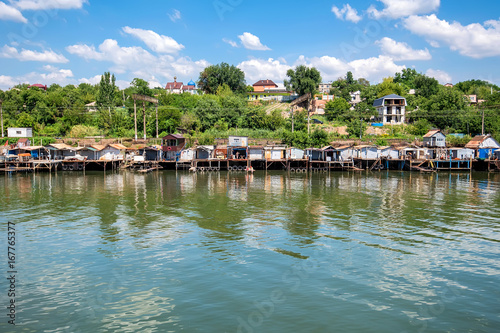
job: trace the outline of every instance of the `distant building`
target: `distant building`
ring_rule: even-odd
[[[187,85],[183,85],[181,89],[182,89],[182,92],[188,92],[192,94],[195,94],[197,92],[196,83],[192,80],[190,80]]]
[[[17,143],[17,147],[20,148],[29,147],[31,143],[29,139],[27,138],[22,138],[20,139],[19,139]]]
[[[318,94],[320,95],[315,95],[311,105],[313,114],[320,114],[318,115],[324,114],[324,110],[325,106],[328,101],[333,101],[334,99],[334,95],[329,95],[323,94],[325,95]]]
[[[28,88],[36,87],[37,88],[41,89],[45,91],[47,90],[47,85],[37,84],[32,84],[34,85],[30,85]]]
[[[500,148],[500,143],[495,140],[491,135],[477,135],[470,141],[465,145],[465,148],[473,149],[477,151],[477,158],[488,158],[492,157],[495,151]]]
[[[351,99],[349,102],[349,104],[353,107],[362,102],[361,96],[361,92],[359,91],[354,92],[350,93]]]
[[[446,87],[452,88],[455,86],[451,83],[448,83],[443,86]]]
[[[332,82],[327,82],[329,83],[320,83],[318,87],[318,89],[319,93],[324,94],[329,94],[332,87]]]
[[[375,100],[373,105],[377,110],[379,114],[379,120],[384,124],[392,124],[397,125],[405,123],[405,118],[406,98],[393,94],[391,94]]]
[[[248,137],[246,136],[229,136],[228,139],[228,146],[231,147],[248,147]]]
[[[424,135],[423,139],[423,143],[424,147],[437,147],[441,148],[442,147],[446,147],[446,136],[438,129],[434,129],[436,130],[431,130],[426,134]]]
[[[168,92],[176,94],[180,94],[186,92],[193,94],[197,94],[198,88],[197,90],[196,84],[195,82],[191,80],[187,85],[184,85],[183,82],[178,82],[176,81],[177,77],[174,77],[174,82],[168,82],[165,88]]]
[[[465,95],[465,97],[470,105],[476,105],[478,103],[477,96],[478,95]]]
[[[12,137],[13,138],[17,137],[20,138],[24,138],[33,137],[32,130],[32,128],[8,128],[8,137]]]
[[[269,89],[276,88],[278,88],[278,85],[271,80],[259,80],[259,81],[253,84],[254,92],[263,92]]]

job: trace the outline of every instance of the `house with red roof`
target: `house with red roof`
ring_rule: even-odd
[[[259,80],[259,81],[253,84],[254,92],[263,92],[266,90],[272,89],[274,88],[278,88],[278,85],[276,84],[271,80]]]
[[[174,77],[174,82],[168,82],[165,88],[168,92],[172,93],[179,94],[186,92],[193,94],[197,94],[197,89],[196,84],[195,82],[191,80],[187,85],[184,85],[183,82],[178,82],[176,81],[177,77]]]
[[[37,88],[41,89],[45,91],[47,90],[47,85],[37,84],[32,84],[34,85],[30,85],[28,88],[36,87]]]

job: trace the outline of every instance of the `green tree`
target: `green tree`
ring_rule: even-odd
[[[401,84],[397,83],[395,83],[393,78],[389,77],[384,79],[383,82],[378,85],[378,95],[377,93],[378,98],[392,94],[395,94],[401,96],[405,95],[405,89]]]
[[[149,87],[149,83],[146,81],[142,79],[138,78],[134,78],[132,82],[131,81],[131,86],[135,89],[135,93],[138,94],[148,96],[153,96],[152,91]]]
[[[415,83],[415,79],[418,77],[422,76],[422,74],[418,73],[415,69],[407,68],[402,70],[402,71],[395,74],[394,81],[392,82],[396,83],[401,84],[405,86],[409,89],[414,89],[416,88]]]
[[[116,80],[114,74],[112,76],[109,72],[105,72],[101,77],[100,82],[98,86],[97,99],[97,105],[101,107],[106,107],[106,108],[114,106],[114,96],[116,88],[115,84]]]
[[[367,125],[363,120],[359,119],[352,119],[348,122],[346,130],[348,134],[352,137],[357,137],[355,138],[362,136],[366,130],[367,126]]]
[[[247,89],[245,81],[245,76],[243,71],[233,65],[229,65],[226,63],[220,63],[222,64],[213,65],[206,67],[200,74],[198,84],[199,89],[208,94],[215,94],[220,85],[226,84],[234,92],[241,93],[245,93]]]
[[[284,83],[287,89],[295,91],[300,97],[310,92],[312,96],[317,93],[318,86],[321,82],[321,77],[320,73],[316,68],[312,67],[308,67],[304,65],[300,65],[295,68],[295,70],[289,69],[286,74],[289,79],[285,79]]]
[[[427,119],[420,119],[416,121],[411,125],[410,125],[408,130],[410,134],[414,135],[421,136],[425,135],[433,126]]]
[[[349,110],[351,106],[346,100],[341,97],[337,97],[332,101],[328,101],[325,105],[325,116],[326,116],[328,120],[332,121],[333,120],[339,119]]]
[[[439,83],[435,78],[431,78],[424,75],[419,75],[421,76],[416,77],[414,81],[417,96],[421,96],[425,98],[429,98],[434,95],[436,95],[439,91],[440,87]]]
[[[33,127],[35,120],[31,115],[25,112],[24,112],[20,114],[19,115],[17,119],[17,126],[20,127]]]
[[[436,95],[433,95],[424,106],[424,109],[428,111],[427,120],[441,129],[451,128],[457,130],[465,131],[464,125],[465,125],[463,120],[467,113],[467,105],[462,93],[457,90],[441,88]]]
[[[328,133],[325,131],[318,128],[316,128],[311,135],[310,139],[310,143],[311,143],[313,147],[319,147],[317,148],[323,147],[329,144]]]
[[[216,122],[220,119],[221,112],[221,108],[217,97],[213,95],[204,95],[199,101],[197,106],[195,109],[195,113],[199,120],[201,124],[201,129],[204,131],[209,129],[213,127]]]

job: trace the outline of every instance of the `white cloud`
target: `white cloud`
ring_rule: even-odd
[[[173,9],[172,13],[167,14],[172,22],[176,22],[176,21],[181,19],[181,12],[179,10],[175,9]]]
[[[14,78],[10,76],[0,75],[0,89],[5,90],[6,90],[10,88],[19,83],[19,82],[14,79]]]
[[[13,6],[17,7],[21,10],[34,10],[57,9],[81,9],[84,4],[88,3],[88,0],[21,0],[17,1],[9,0]]]
[[[71,70],[67,69],[60,69],[50,65],[45,65],[47,66],[43,66],[43,69],[47,71],[49,73],[44,73],[40,74],[40,77],[45,80],[49,80],[53,82],[60,82],[65,80],[65,79],[73,77],[73,74]]]
[[[401,71],[406,67],[395,64],[392,58],[385,56],[380,56],[375,58],[361,59],[349,62],[345,62],[334,57],[327,56],[308,58],[301,56],[294,62],[293,67],[288,65],[282,61],[270,58],[266,60],[264,59],[251,59],[240,63],[237,67],[244,71],[248,82],[254,82],[263,79],[270,79],[276,82],[282,82],[286,77],[286,71],[299,65],[304,65],[317,68],[320,71],[323,81],[335,80],[344,76],[350,70],[356,78],[364,78],[374,83],[379,82],[386,77],[395,75],[393,74]]]
[[[153,55],[147,51],[140,47],[123,47],[119,46],[117,41],[112,39],[107,39],[97,48],[84,44],[73,45],[66,48],[68,52],[87,60],[106,61],[110,62],[114,65],[109,69],[117,74],[122,74],[126,73],[134,75],[133,77],[137,77],[146,78],[158,75],[168,80],[172,80],[174,76],[183,77],[197,77],[202,70],[210,64],[205,60],[200,60],[194,61],[187,57],[175,57],[167,54],[158,56]]]
[[[176,53],[184,48],[184,46],[176,41],[172,38],[168,36],[160,35],[155,32],[151,30],[135,29],[127,26],[123,28],[124,32],[132,35],[136,37],[142,41],[152,50],[159,53],[170,53],[168,54]]]
[[[96,75],[90,78],[82,78],[77,81],[80,83],[87,83],[92,85],[96,85],[96,84],[100,83],[101,77],[101,75]]]
[[[378,44],[383,54],[392,57],[395,61],[412,60],[431,60],[432,57],[428,49],[422,50],[415,50],[406,43],[402,42],[397,42],[389,37],[385,37],[380,40],[374,43]]]
[[[12,58],[16,59],[20,61],[37,61],[51,63],[66,63],[69,61],[62,54],[58,54],[51,50],[41,52],[29,50],[24,49],[19,52],[15,47],[11,47],[7,45],[3,45],[5,46],[0,50],[0,57],[7,58]]]
[[[270,50],[270,48],[262,44],[259,38],[259,37],[247,32],[242,33],[244,34],[238,36],[238,37],[241,41],[242,45],[247,49],[252,50],[262,50],[260,51]]]
[[[279,81],[283,82],[285,78],[287,70],[292,67],[281,61],[270,58],[266,60],[264,59],[252,59],[244,61],[237,65],[245,74],[246,79],[248,84],[251,84],[259,80],[264,79],[269,79],[275,81]]]
[[[500,56],[500,49],[498,46],[500,43],[500,21],[491,20],[487,21],[483,25],[476,23],[464,26],[457,22],[450,23],[444,20],[439,19],[433,14],[428,16],[412,16],[404,20],[404,24],[406,28],[413,33],[427,38],[432,46],[437,46],[441,43],[448,45],[452,51],[457,51],[463,55],[478,59],[488,57]]]
[[[223,38],[223,42],[227,43],[227,44],[231,45],[231,46],[236,48],[240,46],[237,44],[238,43],[234,41],[226,38]]]
[[[94,46],[90,46],[83,44],[68,46],[66,49],[69,53],[74,54],[88,60],[108,61],[112,62],[120,68],[122,67],[127,68],[135,66],[139,68],[143,65],[155,63],[156,58],[152,54],[140,47],[120,47],[117,41],[112,39],[106,39],[96,50]]]
[[[384,18],[390,18],[395,19],[409,16],[414,15],[426,14],[437,10],[440,6],[440,0],[377,0],[384,4],[385,8],[380,11],[376,9],[373,5],[368,8],[368,13],[373,17],[377,19]]]
[[[393,59],[391,57],[380,55],[382,56],[364,59],[360,59],[349,62],[345,62],[334,57],[326,56],[321,57],[305,58],[304,56],[300,56],[295,65],[301,64],[316,68],[320,71],[323,81],[335,80],[341,77],[345,76],[346,72],[351,71],[356,78],[364,78],[373,83],[381,82],[383,78],[394,75],[394,73],[402,71],[405,67],[395,64]]]
[[[362,18],[363,17],[359,16],[357,10],[352,8],[349,4],[345,4],[342,9],[340,9],[336,6],[332,6],[332,11],[338,19],[350,21],[354,23],[358,23]]]
[[[51,65],[43,66],[43,72],[31,72],[24,75],[19,76],[15,77],[7,76],[0,76],[0,89],[6,90],[20,83],[26,83],[30,84],[39,83],[50,86],[51,84],[55,83],[59,84],[63,86],[75,83],[72,71],[68,69],[60,69]]]
[[[10,20],[25,23],[29,22],[27,20],[22,14],[19,10],[4,3],[5,2],[0,2],[0,20]]]
[[[452,77],[447,73],[441,70],[428,69],[425,74],[426,76],[435,78],[436,79],[442,84],[444,84],[452,82]]]

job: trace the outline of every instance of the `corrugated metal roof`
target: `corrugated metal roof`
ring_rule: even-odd
[[[22,150],[31,151],[41,149],[45,147],[42,146],[29,146],[31,147],[27,147],[19,148]]]
[[[108,144],[108,146],[119,150],[125,150],[128,148],[124,146],[125,145],[119,144]]]
[[[92,145],[90,146],[96,150],[96,151],[100,151],[106,148],[106,146],[102,145]]]
[[[465,146],[467,148],[478,149],[481,144],[481,143],[489,137],[489,135],[477,135],[468,142]]]
[[[441,130],[437,129],[435,130],[431,130],[424,135],[423,137],[431,137],[436,134],[441,132]]]
[[[67,150],[75,148],[67,144],[63,143],[52,143],[54,144],[49,144],[49,146],[55,148],[57,150]]]
[[[170,134],[162,138],[165,139],[171,138],[178,139],[184,139],[184,137],[182,135],[178,134]]]

